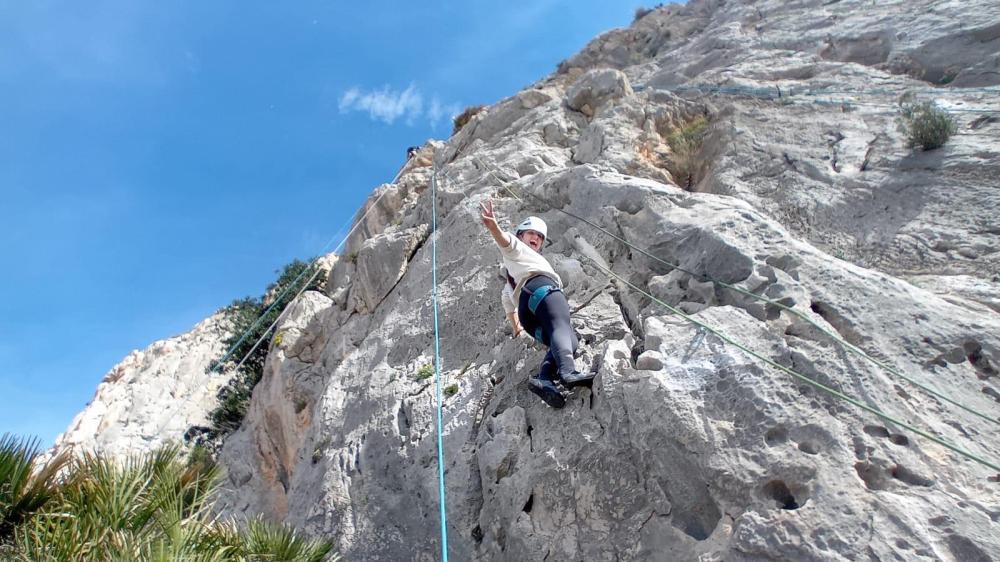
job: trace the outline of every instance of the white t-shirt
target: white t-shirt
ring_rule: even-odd
[[[562,281],[545,258],[527,245],[509,233],[503,233],[509,244],[506,248],[500,246],[500,250],[505,268],[515,282],[515,286],[511,288],[509,283],[505,282],[501,295],[501,300],[506,314],[516,311],[521,291],[526,281],[538,275],[546,275],[555,281],[558,287],[562,289]]]

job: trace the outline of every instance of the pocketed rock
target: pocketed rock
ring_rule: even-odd
[[[431,143],[422,158],[439,169],[438,200],[430,201],[428,166],[412,166],[369,198],[363,224],[330,274],[327,299],[314,294],[290,316],[286,341],[273,346],[243,427],[226,440],[219,460],[228,468],[223,510],[246,518],[260,513],[330,539],[349,560],[434,560],[439,556],[436,381],[426,376],[435,356],[428,228],[432,203],[438,210],[437,289],[441,386],[459,389],[442,404],[442,439],[451,557],[458,560],[983,560],[1000,558],[996,472],[826,393],[815,382],[995,462],[1000,458],[995,424],[952,407],[892,373],[893,369],[995,419],[1000,409],[1000,315],[996,310],[1000,193],[994,188],[1000,161],[995,122],[972,121],[995,104],[996,93],[950,85],[1000,85],[995,2],[733,2],[694,0],[654,9],[627,28],[604,33],[538,83],[487,108],[448,141]],[[546,220],[550,235],[543,253],[562,275],[580,343],[576,368],[596,374],[592,387],[573,390],[564,409],[552,410],[527,390],[526,379],[537,372],[546,350],[528,338],[512,339],[500,302],[496,247],[482,228],[476,207],[491,197],[505,228],[531,214]],[[955,109],[961,133],[935,151],[912,152],[895,126],[895,103],[907,90]],[[163,407],[162,381],[131,359],[98,396],[136,394]],[[706,117],[697,152],[697,177],[681,189],[666,171],[693,116]],[[109,442],[143,424],[156,433],[154,407],[131,416],[121,413],[82,439]],[[183,392],[169,400],[201,397],[198,379],[171,370]],[[891,370],[853,354],[833,338],[846,341]]]

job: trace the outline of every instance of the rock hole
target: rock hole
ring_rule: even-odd
[[[909,446],[909,440],[906,436],[899,434],[892,434],[889,438],[892,443],[897,445],[904,446]]]
[[[812,301],[810,305],[810,309],[821,317],[834,328],[843,339],[855,346],[860,346],[863,339],[858,332],[856,332],[849,321],[841,314],[829,305],[818,301]]]
[[[885,490],[887,487],[887,482],[885,478],[884,471],[879,467],[869,462],[857,462],[854,466],[857,473],[864,483],[867,488],[871,490]]]
[[[801,507],[792,493],[784,482],[780,480],[772,480],[764,486],[763,490],[765,494],[776,502],[781,509],[790,510],[795,510]]]
[[[533,493],[532,493],[524,505],[522,509],[522,511],[526,513],[530,513],[532,511],[533,503]]]
[[[787,430],[783,427],[779,426],[768,430],[764,436],[765,442],[768,446],[774,446],[787,441]]]
[[[976,369],[978,378],[985,380],[990,377],[998,375],[998,369],[994,362],[987,356],[983,354],[982,346],[978,342],[970,341],[962,345],[967,358],[971,365]]]
[[[589,403],[589,409],[593,410],[594,404],[594,394],[592,390],[589,394],[589,399],[588,397]]]
[[[902,539],[897,539],[895,542],[895,546],[900,549],[903,550],[908,550],[911,548],[909,544],[909,543]]]
[[[890,433],[888,431],[885,427],[879,426],[868,425],[863,427],[863,431],[868,434],[875,437],[886,438],[890,437]]]
[[[529,441],[529,451],[532,452],[534,451],[533,446],[533,439],[532,437],[533,427],[530,423],[527,425],[527,429],[526,431]]]
[[[476,543],[481,543],[484,537],[482,529],[480,525],[477,525],[471,530],[470,535]]]
[[[892,477],[907,484],[925,487],[930,487],[934,482],[930,479],[923,476],[909,469],[902,465],[896,465],[891,471]]]
[[[678,511],[676,507],[671,520],[672,525],[697,541],[705,541],[709,537],[721,518],[721,514],[709,495],[708,503],[698,506],[691,506],[692,510]]]
[[[804,441],[798,444],[799,450],[808,454],[813,455],[820,453],[820,448],[818,444],[812,441]]]
[[[397,428],[400,436],[404,436],[408,435],[410,427],[410,423],[404,407],[405,406],[401,401],[397,414]]]

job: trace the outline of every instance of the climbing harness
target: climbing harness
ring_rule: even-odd
[[[993,418],[959,402],[903,373],[894,367],[872,357],[866,352],[823,327],[800,311],[785,304],[754,293],[741,287],[718,280],[706,274],[693,272],[678,265],[663,259],[594,223],[586,218],[557,207],[543,197],[524,191],[524,194],[538,201],[547,207],[581,222],[620,242],[628,247],[661,264],[696,277],[705,282],[710,282],[756,300],[788,312],[812,326],[848,351],[879,367],[889,374],[907,382],[924,391],[967,412],[1000,426],[1000,420]],[[491,170],[476,157],[477,161],[498,181],[505,190],[517,199],[523,202],[522,198],[516,194]]]
[[[528,302],[529,308],[532,314],[536,314],[536,310],[539,305],[550,292],[561,292],[561,289],[552,285],[543,285],[532,292]]]
[[[437,180],[437,170],[435,165],[432,172],[431,186],[432,226],[431,230],[432,252],[432,294],[434,329],[435,374],[436,398],[437,448],[440,517],[441,539],[441,558],[444,562],[448,562],[447,516],[446,511],[446,496],[444,476],[442,410],[441,360],[440,355],[439,317],[439,310],[437,294],[437,200],[436,196]]]
[[[840,399],[936,443],[964,457],[1000,473],[1000,464],[989,461],[956,445],[882,412],[841,392],[813,380],[787,367],[757,353],[706,324],[697,320],[657,298],[626,280],[588,256],[580,254],[609,276],[615,278],[632,289],[644,295],[687,321],[712,333],[724,341],[767,364],[833,396]],[[609,232],[584,218],[554,206],[541,197],[525,192],[529,196],[541,201],[548,207],[587,224],[651,258],[679,270],[696,275],[664,260],[657,258],[645,250],[635,246],[626,240]],[[870,357],[866,353],[828,332],[809,319],[802,317],[839,343],[849,349],[854,348],[858,354],[885,368],[884,364]],[[488,167],[477,157],[474,157],[488,174],[492,175],[511,196],[524,203],[524,199],[513,191]],[[904,379],[937,396],[944,397],[938,393],[900,374]],[[995,421],[976,411],[950,399],[944,399],[982,417]],[[790,308],[774,301],[760,297],[760,299],[797,313]],[[708,279],[727,287],[731,286],[710,278]],[[750,296],[759,297],[747,291]],[[891,374],[897,371],[887,369]]]

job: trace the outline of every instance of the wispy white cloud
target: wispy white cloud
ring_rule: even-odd
[[[427,110],[426,116],[432,126],[437,126],[442,119],[450,120],[461,112],[461,106],[456,103],[444,104],[435,94],[432,98]]]
[[[415,84],[410,84],[405,90],[397,91],[385,85],[382,89],[366,91],[355,86],[343,92],[338,104],[340,113],[348,113],[354,111],[367,113],[371,119],[391,124],[400,119],[412,126],[418,119],[426,119],[432,126],[436,126],[445,118],[449,119],[460,112],[460,105],[456,103],[443,103],[436,94],[431,96],[430,101],[426,102],[423,94]]]

